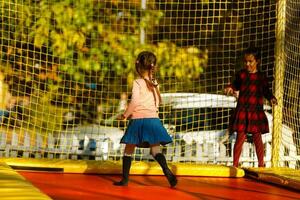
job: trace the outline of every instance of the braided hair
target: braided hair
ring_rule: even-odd
[[[152,52],[146,51],[142,51],[138,56],[135,64],[136,70],[140,77],[144,79],[146,83],[148,89],[152,92],[154,97],[155,103],[155,105],[157,101],[155,93],[158,95],[159,99],[158,99],[160,104],[162,100],[160,93],[158,89],[158,83],[154,76],[154,74],[156,63],[156,57]],[[146,79],[143,75],[146,71],[147,72],[150,79],[151,80]]]

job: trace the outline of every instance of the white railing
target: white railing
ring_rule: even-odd
[[[87,160],[116,160],[120,159],[123,153],[124,146],[119,143],[122,136],[123,132],[118,129],[111,130],[111,127],[99,127],[95,125],[84,130],[84,135],[81,128],[58,134],[49,134],[45,140],[38,132],[33,136],[25,132],[21,138],[15,130],[11,132],[11,138],[9,141],[6,132],[0,133],[0,157],[47,158],[71,159],[78,160],[82,159]],[[221,136],[225,134],[224,131],[217,135],[212,135],[207,132],[203,132],[203,134],[179,134],[173,135],[174,139],[173,143],[168,145],[163,149],[166,155],[168,161],[177,162],[191,162],[217,164],[232,165],[233,149],[235,138],[229,138],[227,146],[220,140]],[[287,165],[291,168],[299,168],[300,155],[296,155],[296,149],[292,143],[287,145],[282,145],[280,153],[281,162],[281,166]],[[240,160],[241,165],[245,167],[257,167],[257,161],[254,144],[245,142]],[[271,166],[271,135],[265,134],[263,137],[263,142],[265,146],[265,160],[267,168]],[[146,148],[137,148],[135,154],[135,160],[146,160],[153,159],[150,154],[150,150]]]

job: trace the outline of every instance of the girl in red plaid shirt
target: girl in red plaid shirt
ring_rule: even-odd
[[[238,100],[236,108],[231,118],[229,125],[230,132],[237,132],[237,138],[234,147],[234,151],[233,166],[238,167],[239,163],[239,159],[242,149],[243,144],[247,137],[247,134],[252,134],[254,144],[255,144],[256,153],[258,158],[258,167],[264,167],[264,148],[261,134],[268,133],[269,131],[268,121],[263,109],[263,99],[266,98],[273,105],[277,105],[277,100],[274,96],[269,88],[268,80],[264,73],[260,72],[258,68],[260,61],[260,53],[258,49],[253,47],[244,51],[244,68],[237,73],[233,82],[229,86],[225,88],[225,93],[233,95],[239,92]]]

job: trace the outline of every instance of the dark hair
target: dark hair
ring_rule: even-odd
[[[254,56],[256,60],[261,60],[261,56],[260,49],[256,47],[251,47],[247,48],[247,49],[243,51],[243,55],[250,54]]]
[[[142,51],[138,56],[136,62],[136,69],[139,75],[141,75],[143,72],[148,71],[150,73],[154,68],[156,64],[156,57],[152,52],[146,51]]]
[[[158,83],[155,78],[150,76],[154,70],[156,65],[156,57],[152,52],[148,51],[144,51],[140,52],[137,58],[135,65],[137,73],[145,80],[147,87],[153,94],[155,102],[156,104],[156,99],[155,90],[159,98],[159,103],[161,102],[161,98],[160,93],[157,87],[158,85]],[[151,77],[151,80],[145,79],[142,75],[144,72],[148,72],[149,77]]]

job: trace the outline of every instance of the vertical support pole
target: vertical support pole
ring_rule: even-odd
[[[4,82],[4,78],[5,78],[3,73],[1,71],[0,74],[0,109],[2,110],[6,110],[7,105],[8,101],[11,97],[11,96],[8,90],[8,85]]]
[[[142,25],[140,28],[140,42],[141,44],[145,44],[145,29]],[[141,0],[141,6],[142,12],[146,10],[146,8],[147,0]]]
[[[274,107],[273,112],[273,125],[272,148],[272,152],[271,163],[272,167],[279,167],[279,155],[282,138],[282,122],[283,102],[284,86],[284,82],[285,58],[285,44],[284,46],[285,38],[285,27],[286,23],[285,19],[286,11],[286,0],[277,0],[277,12],[276,35],[275,58],[275,95],[278,101],[278,105]]]

